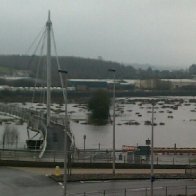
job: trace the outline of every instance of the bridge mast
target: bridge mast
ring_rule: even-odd
[[[50,123],[51,114],[50,110],[51,106],[51,31],[52,23],[50,19],[50,10],[48,13],[48,19],[46,24],[47,34],[47,125],[51,124]]]

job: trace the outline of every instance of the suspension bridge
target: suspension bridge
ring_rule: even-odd
[[[66,129],[67,136],[67,149],[69,150],[74,147],[74,137],[69,126],[66,128],[65,123],[65,119],[62,117],[51,116],[50,124],[48,126],[47,123],[47,118],[46,114],[42,111],[37,111],[32,109],[20,107],[15,104],[7,104],[1,103],[0,106],[0,111],[7,114],[11,115],[14,117],[19,118],[26,122],[27,122],[27,132],[32,131],[38,134],[40,134],[40,140],[31,140],[30,137],[27,141],[27,145],[29,149],[31,149],[40,150],[39,154],[39,158],[43,157],[45,152],[48,151],[56,151],[63,152],[64,150],[64,145],[65,131]],[[28,144],[29,141],[29,146]]]

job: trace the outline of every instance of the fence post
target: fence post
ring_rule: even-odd
[[[53,161],[55,164],[56,160],[56,151],[53,151]]]
[[[84,196],[86,196],[86,193],[84,191]]]
[[[103,196],[105,196],[105,191],[104,189]]]
[[[167,196],[168,191],[167,190],[167,185],[165,188],[165,192],[166,194],[165,195]]]
[[[126,196],[126,187],[124,191],[124,196]]]
[[[145,196],[147,196],[148,195],[148,191],[146,187],[145,192]]]

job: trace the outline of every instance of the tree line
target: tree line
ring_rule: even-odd
[[[153,69],[149,66],[148,68],[137,68],[137,66],[120,63],[109,61],[105,61],[101,59],[95,59],[76,57],[72,57],[60,56],[59,60],[61,67],[65,70],[69,72],[68,77],[72,79],[106,79],[114,77],[107,70],[111,68],[116,69],[116,77],[119,79],[146,79],[150,78],[171,79],[187,79],[192,78],[195,73],[196,75],[196,65],[194,64],[190,66],[185,70],[163,70]],[[43,57],[32,55],[34,56],[16,55],[0,55],[0,74],[3,75],[7,74],[8,75],[13,75],[19,70],[26,70],[29,74],[29,76],[34,77],[43,78],[42,76],[46,69],[46,61]],[[52,57],[52,80],[54,85],[59,84],[59,78],[56,61],[56,57]],[[40,71],[38,74],[38,64],[40,65],[39,69]]]

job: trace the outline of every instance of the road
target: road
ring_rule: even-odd
[[[38,174],[31,173],[11,168],[1,167],[0,168],[0,195],[5,196],[56,196],[62,196],[63,194],[63,190],[61,186],[60,186],[55,182],[46,176]]]
[[[18,195],[23,196],[63,196],[63,187],[49,178],[45,175],[42,174],[48,171],[43,169],[39,174],[37,171],[31,170],[31,171],[14,168],[0,167],[0,195],[5,196],[14,196]],[[108,181],[86,182],[82,182],[68,183],[67,187],[68,189],[68,196],[83,196],[84,192],[89,193],[85,195],[92,196],[103,196],[104,190],[106,196],[125,196],[125,187],[126,189],[126,195],[132,196],[139,196],[150,195],[150,189],[149,191],[150,184],[149,180],[135,180],[133,181]],[[185,194],[187,185],[187,191],[188,195],[196,193],[196,180],[157,180],[154,184],[155,189],[154,194],[159,196],[166,195],[166,190],[168,195]],[[80,193],[82,194],[75,194]]]

